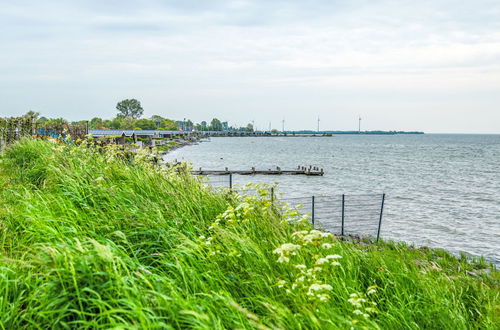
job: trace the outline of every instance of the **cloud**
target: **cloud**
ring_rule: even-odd
[[[202,119],[208,114],[231,115],[234,121],[249,120],[247,111],[264,116],[274,111],[279,119],[288,111],[298,111],[288,116],[300,118],[301,112],[297,106],[313,102],[318,112],[323,111],[323,124],[327,125],[329,115],[325,112],[334,103],[344,104],[354,113],[365,111],[358,101],[360,93],[378,109],[396,100],[409,114],[416,110],[405,103],[405,97],[414,100],[416,95],[423,99],[433,99],[442,106],[444,97],[453,94],[456,100],[450,100],[440,110],[452,113],[454,106],[464,107],[463,98],[480,101],[488,108],[498,108],[499,97],[492,96],[491,91],[500,88],[500,4],[496,1],[457,2],[453,1],[281,1],[208,1],[204,0],[154,1],[32,1],[21,0],[0,6],[1,51],[0,56],[0,95],[12,112],[20,113],[42,104],[48,115],[63,116],[73,119],[98,115],[112,117],[117,99],[133,94],[143,95],[149,114],[170,109],[172,115]],[[72,113],[57,95],[62,93],[74,100]],[[298,129],[304,120],[288,123]],[[425,121],[412,128],[425,130]],[[88,95],[94,98],[89,107]],[[471,104],[470,117],[475,113]],[[414,121],[400,125],[414,125]]]

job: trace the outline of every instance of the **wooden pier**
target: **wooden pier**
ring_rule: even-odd
[[[322,168],[311,166],[299,166],[294,170],[283,170],[279,167],[276,167],[276,169],[260,170],[256,170],[254,166],[249,170],[230,170],[226,167],[225,170],[204,170],[201,168],[191,171],[192,174],[197,175],[228,175],[232,174],[247,175],[295,175],[318,176],[323,176],[324,172]]]

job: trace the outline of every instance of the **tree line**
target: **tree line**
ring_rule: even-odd
[[[253,125],[250,123],[244,127],[235,127],[229,126],[228,122],[213,118],[210,122],[202,121],[199,123],[194,123],[190,119],[178,120],[171,119],[158,115],[154,115],[149,118],[141,118],[144,111],[140,102],[135,99],[126,99],[117,103],[116,107],[117,113],[116,117],[112,119],[106,119],[95,117],[89,120],[85,120],[69,122],[62,118],[49,118],[42,116],[36,112],[30,111],[24,116],[32,116],[37,122],[49,124],[60,123],[66,123],[74,125],[84,125],[88,124],[89,129],[112,129],[135,130],[177,130],[190,131],[194,130],[201,131],[254,131]]]

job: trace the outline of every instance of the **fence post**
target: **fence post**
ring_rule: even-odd
[[[230,173],[229,176],[229,188],[231,192],[232,190],[233,185],[232,178],[232,173]]]
[[[381,226],[383,214],[385,199],[385,192],[382,196],[381,206],[380,213],[378,228],[377,233],[377,242],[379,241]]]
[[[312,213],[312,224],[314,228],[315,220],[315,197],[313,194],[312,199],[312,209],[311,207]]]
[[[274,187],[271,187],[270,190],[270,196],[271,204],[274,204]]]
[[[345,211],[345,194],[342,194],[342,210],[341,217],[342,215],[341,222],[341,236],[344,236],[344,229]]]

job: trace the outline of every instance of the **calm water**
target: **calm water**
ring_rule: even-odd
[[[253,166],[259,169],[279,166],[283,169],[293,169],[300,165],[312,165],[324,168],[326,174],[322,177],[288,176],[234,176],[235,183],[279,181],[280,190],[288,197],[319,195],[374,193],[387,193],[387,198],[381,237],[412,242],[421,245],[445,248],[455,253],[464,252],[473,255],[482,255],[500,265],[500,135],[417,135],[373,136],[340,135],[332,137],[270,137],[214,138],[210,141],[177,150],[166,156],[166,160],[184,160],[192,162],[195,168],[214,169],[249,169]]]

